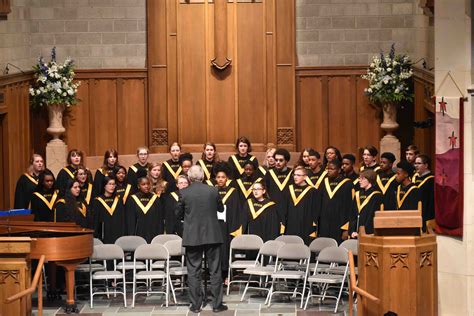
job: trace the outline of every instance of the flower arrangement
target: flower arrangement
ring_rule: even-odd
[[[74,61],[68,57],[62,65],[56,61],[56,48],[54,47],[51,52],[51,58],[50,62],[45,62],[42,56],[38,58],[38,63],[33,67],[35,80],[34,83],[29,90],[31,97],[30,101],[33,108],[40,108],[55,104],[69,107],[77,103],[77,89],[81,82],[73,82],[75,74],[74,71]]]
[[[404,101],[411,101],[413,98],[413,94],[410,88],[411,78],[413,74],[410,59],[407,55],[395,55],[395,45],[393,43],[389,54],[385,56],[382,51],[379,56],[374,56],[366,74],[360,77],[369,81],[369,87],[365,89],[365,93],[373,104],[378,105],[383,105],[389,103],[399,104]]]

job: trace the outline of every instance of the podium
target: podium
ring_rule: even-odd
[[[420,211],[380,211],[375,213],[374,222],[374,235],[359,235],[358,269],[359,273],[358,283],[360,287],[380,299],[380,303],[376,304],[368,300],[358,300],[358,315],[380,316],[390,311],[395,313],[399,316],[412,315],[422,316],[437,315],[437,251],[436,236],[432,234],[421,234],[422,220]]]

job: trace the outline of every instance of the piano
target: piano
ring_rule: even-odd
[[[45,255],[45,262],[54,262],[58,265],[64,267],[66,272],[66,286],[67,296],[65,310],[67,313],[74,312],[78,312],[75,304],[74,295],[74,273],[77,266],[91,256],[93,251],[93,230],[82,228],[74,223],[60,222],[34,222],[31,216],[10,216],[5,218],[0,218],[0,237],[31,237],[31,243],[30,251],[26,258],[29,263],[33,259],[39,259],[41,255]]]

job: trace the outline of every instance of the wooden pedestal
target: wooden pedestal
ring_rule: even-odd
[[[393,236],[392,231],[389,236],[360,235],[358,262],[359,280],[359,287],[381,299],[380,304],[375,304],[367,300],[359,300],[358,309],[358,315],[368,315],[379,316],[391,311],[399,316],[412,315],[428,316],[437,314],[437,247],[435,235],[408,236]],[[409,225],[404,224],[399,226],[405,231]]]
[[[10,304],[5,304],[5,299],[26,289],[30,286],[31,278],[30,264],[27,260],[30,250],[31,239],[28,237],[0,237],[0,316],[17,315],[21,316],[26,315],[31,315],[31,299],[27,298],[16,301]]]

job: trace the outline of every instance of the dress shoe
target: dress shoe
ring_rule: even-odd
[[[201,309],[193,306],[192,305],[189,309],[191,312],[196,313],[196,314],[201,312]]]
[[[220,306],[213,308],[213,312],[216,313],[228,310],[228,309],[227,305],[221,304]]]

